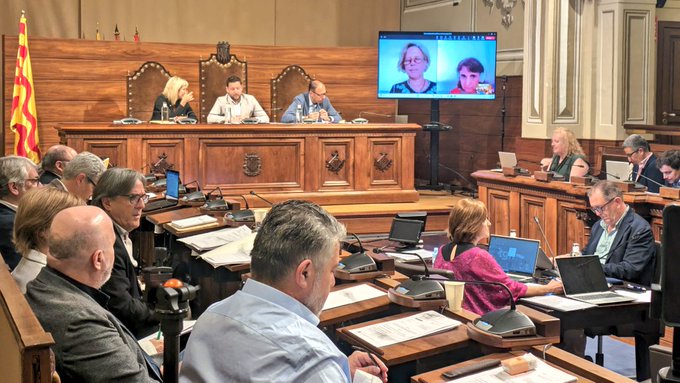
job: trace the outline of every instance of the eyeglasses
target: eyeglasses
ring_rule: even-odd
[[[601,206],[597,207],[591,207],[591,209],[590,210],[596,214],[601,214],[606,206],[609,204],[618,197],[614,197]]]
[[[318,96],[322,98],[326,97],[326,93],[322,94],[318,93],[315,91],[310,91],[313,93]]]
[[[90,178],[90,177],[86,175],[86,178],[88,181],[89,182],[95,187],[97,186],[97,183]]]
[[[417,64],[423,63],[424,59],[420,57],[414,57],[416,58],[405,59],[403,62],[404,65]]]
[[[638,150],[634,151],[630,152],[632,153],[625,153],[628,158],[631,158],[634,154],[638,153]]]
[[[127,197],[131,205],[136,206],[139,202],[140,200],[144,202],[145,204],[147,203],[149,199],[149,195],[147,194],[130,194],[126,195],[120,195],[123,197]]]

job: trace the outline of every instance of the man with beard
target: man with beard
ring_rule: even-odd
[[[253,381],[282,382],[351,382],[351,377],[357,369],[379,376],[384,382],[387,378],[387,369],[381,361],[377,367],[366,352],[355,352],[348,359],[318,327],[320,312],[335,281],[333,273],[339,261],[339,242],[345,238],[345,228],[333,217],[314,203],[300,201],[289,201],[273,206],[263,222],[255,240],[251,263],[252,276],[245,284],[242,290],[210,307],[197,321],[185,350],[180,382]]]
[[[47,257],[47,265],[27,287],[26,298],[44,329],[51,334],[55,341],[53,348],[56,361],[56,369],[63,381],[73,382],[84,381],[155,382],[161,380],[157,367],[150,363],[132,335],[106,308],[108,296],[99,290],[110,277],[114,261],[113,247],[115,238],[111,220],[101,209],[89,206],[79,206],[63,210],[56,215],[50,228],[49,247],[51,257]]]

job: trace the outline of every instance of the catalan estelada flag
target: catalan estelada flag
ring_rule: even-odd
[[[13,91],[10,128],[15,134],[14,154],[20,156],[26,157],[37,163],[40,161],[40,156],[36,108],[31,66],[28,43],[26,18],[22,10],[19,26],[19,42]]]

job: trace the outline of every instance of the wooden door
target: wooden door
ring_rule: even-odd
[[[680,22],[658,22],[657,58],[656,125],[678,125],[678,130],[680,130]],[[668,142],[663,142],[669,144],[680,144],[680,138],[675,138],[667,137]]]

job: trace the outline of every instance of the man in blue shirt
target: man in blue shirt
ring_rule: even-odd
[[[310,82],[308,93],[302,93],[296,96],[291,104],[281,118],[281,122],[286,123],[294,123],[296,118],[296,111],[300,104],[302,116],[307,119],[310,119],[316,122],[337,123],[342,119],[337,111],[335,110],[327,96],[325,85],[321,81],[315,80]]]
[[[659,167],[667,186],[675,188],[680,188],[680,150],[668,150],[662,154],[659,160]]]
[[[358,368],[387,381],[387,369],[381,361],[377,367],[367,353],[357,351],[347,358],[318,327],[318,316],[335,281],[333,272],[339,261],[339,241],[345,237],[345,229],[335,218],[313,203],[301,201],[288,201],[276,205],[269,211],[256,237],[251,255],[252,276],[241,290],[232,296],[212,305],[197,321],[185,350],[180,382],[351,382],[354,373]]]

